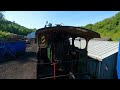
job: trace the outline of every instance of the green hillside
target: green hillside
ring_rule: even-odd
[[[118,13],[114,16],[109,18],[107,18],[102,21],[98,22],[94,24],[89,24],[85,26],[82,27],[89,29],[90,29],[97,32],[102,36],[100,37],[111,37],[113,41],[114,39],[116,41],[120,39],[120,12]]]
[[[9,36],[10,35],[12,34],[10,33],[18,34],[16,35],[21,35],[25,36],[30,33],[36,30],[37,29],[29,29],[14,22],[9,21],[2,17],[1,18],[2,14],[1,16],[2,13],[0,13],[0,39],[1,37],[5,38]]]

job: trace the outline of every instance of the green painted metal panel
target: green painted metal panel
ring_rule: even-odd
[[[50,48],[47,48],[47,54],[49,61],[50,59]]]

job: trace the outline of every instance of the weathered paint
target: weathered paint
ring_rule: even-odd
[[[119,48],[118,53],[117,66],[117,76],[119,80],[120,78],[120,40],[119,42]]]
[[[100,79],[101,77],[101,66],[102,62],[100,60],[98,63],[98,70],[97,79]],[[96,70],[96,72],[97,72],[97,71]]]
[[[47,54],[49,61],[50,59],[50,52],[51,52],[50,48],[47,48]]]
[[[92,58],[88,60],[88,72],[94,76],[95,76],[96,79],[113,79],[117,76],[115,75],[116,73],[116,68],[115,70],[116,66],[117,58],[117,53],[114,54],[108,57],[101,61],[98,61]]]
[[[100,76],[101,74],[101,79],[114,79],[115,78],[115,74],[116,70],[115,71],[117,58],[117,53],[114,54],[104,59],[101,66],[101,72]]]

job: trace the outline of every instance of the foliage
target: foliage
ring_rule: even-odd
[[[83,27],[97,32],[102,36],[100,37],[111,37],[113,41],[114,39],[115,41],[120,39],[120,12],[118,13],[114,16],[113,17],[107,18],[102,21],[98,22],[94,24],[89,24],[85,26],[81,26]]]
[[[8,32],[6,32],[0,31],[0,38],[6,38],[10,36],[11,34]]]
[[[13,33],[19,35],[24,35],[25,36],[30,33],[36,30],[37,29],[29,29],[16,23],[13,21],[13,22],[3,19],[0,18],[0,36],[1,34],[0,38],[1,37],[8,34],[9,33]],[[4,33],[1,33],[2,32]],[[5,33],[6,33],[6,34],[5,35]],[[2,36],[2,34],[3,34],[3,35]]]
[[[0,11],[0,19],[4,19],[4,16],[3,11]]]

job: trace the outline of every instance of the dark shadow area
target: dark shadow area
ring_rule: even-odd
[[[0,64],[3,64],[8,63],[12,61],[15,61],[21,63],[25,63],[29,61],[34,62],[38,61],[36,59],[36,53],[34,52],[26,52],[25,54],[17,56],[14,58],[12,57],[6,60],[0,62]],[[32,61],[31,59],[32,57]]]

